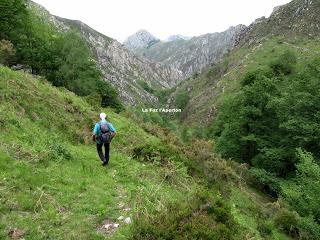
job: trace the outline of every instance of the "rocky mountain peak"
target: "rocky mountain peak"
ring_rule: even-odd
[[[166,41],[170,42],[171,41],[186,40],[192,39],[190,38],[192,37],[185,36],[178,34],[176,35],[172,35],[167,38]]]
[[[237,37],[236,45],[241,46],[244,44],[255,44],[261,42],[261,40],[274,35],[281,36],[292,36],[296,37],[298,35],[302,36],[317,37],[320,35],[320,18],[318,17],[320,13],[320,0],[294,0],[288,3],[274,8],[272,13],[269,18],[262,18],[258,19],[254,22],[247,28],[240,32]]]
[[[132,35],[127,38],[124,42],[124,46],[128,49],[132,50],[142,48],[146,48],[151,46],[160,40],[147,31],[145,30],[139,30],[139,31]]]

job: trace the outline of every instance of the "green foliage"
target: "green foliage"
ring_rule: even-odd
[[[278,59],[270,63],[270,66],[273,71],[276,75],[282,75],[280,74],[288,75],[292,73],[294,69],[294,65],[295,65],[297,60],[295,55],[294,53],[290,51],[286,51],[285,53],[281,55]]]
[[[95,91],[95,87],[96,83],[101,78],[101,74],[91,56],[89,48],[82,39],[76,32],[71,31],[66,33],[60,41],[58,48],[58,57],[59,65],[58,70],[55,76],[51,78],[48,75],[48,80],[53,82],[54,85],[59,86],[63,86],[81,96],[84,96]],[[60,57],[59,55],[59,54],[63,53]]]
[[[219,114],[213,130],[213,134],[219,137],[217,142],[216,149],[226,157],[231,157],[240,161],[244,161],[256,165],[267,165],[264,167],[274,167],[276,171],[281,170],[281,162],[276,166],[260,160],[255,162],[255,158],[261,158],[261,149],[268,146],[268,135],[270,135],[270,128],[274,128],[277,126],[277,122],[274,116],[274,110],[269,108],[268,107],[268,103],[272,97],[278,94],[278,91],[276,81],[260,74],[260,72],[256,72],[254,75],[256,79],[253,83],[244,86],[241,92],[229,98],[225,103]],[[245,79],[253,79],[252,77],[248,77]]]
[[[0,30],[0,39],[15,39],[15,40],[23,36],[18,36],[24,31],[24,27],[28,24],[28,14],[26,6],[26,1],[24,0],[1,0],[0,5],[0,23],[1,21]]]
[[[311,153],[316,157],[320,157],[320,151],[319,153],[320,144],[319,140],[320,136],[320,123],[319,119],[320,105],[320,86],[319,82],[320,76],[320,59],[316,57],[316,59],[307,63],[303,70],[286,81],[286,86],[284,87],[282,96],[273,100],[271,106],[276,109],[277,116],[279,116],[281,130],[283,131],[283,136],[285,136],[282,145],[293,145],[292,147],[296,148],[300,147]]]
[[[100,94],[101,98],[101,106],[104,107],[109,107],[113,108],[117,112],[124,110],[124,107],[120,100],[117,92],[110,83],[100,80],[101,81],[97,81],[97,88],[96,92],[97,92]]]
[[[311,154],[298,149],[298,157],[299,161],[297,164],[297,175],[292,181],[286,182],[282,185],[282,194],[285,199],[296,209],[301,216],[306,217],[311,216],[316,222],[320,223],[320,211],[319,207],[320,197],[320,167],[315,161]]]
[[[49,139],[47,143],[45,144],[47,145],[46,148],[48,149],[49,153],[49,160],[55,160],[59,159],[72,160],[73,158],[72,154],[70,152],[66,147],[64,144],[60,143],[59,138],[56,137],[56,139]]]
[[[89,47],[86,42],[77,31],[71,30],[67,32],[58,31],[55,26],[42,16],[38,16],[38,14],[33,8],[26,9],[24,2],[19,0],[15,0],[15,5],[6,1],[4,3],[6,10],[0,14],[0,18],[4,20],[4,30],[0,32],[4,34],[6,39],[10,40],[14,46],[10,46],[7,42],[1,41],[0,60],[5,61],[6,65],[17,63],[30,67],[32,73],[44,76],[48,80],[53,83],[53,85],[66,88],[81,96],[85,96],[96,93],[100,94],[102,98],[100,103],[103,107],[110,106],[120,112],[123,108],[116,91],[109,83],[102,80],[102,74],[97,64]],[[15,61],[11,60],[14,52],[14,47],[17,51]],[[22,17],[17,21],[16,16]]]
[[[320,59],[316,58],[299,63],[301,67],[296,67],[296,58],[292,53],[286,52],[270,64],[270,69],[263,68],[247,73],[241,82],[240,91],[225,97],[224,102],[214,123],[210,128],[209,135],[216,138],[215,150],[223,156],[248,163],[255,167],[250,169],[250,181],[253,185],[275,197],[281,195],[299,215],[290,211],[281,212],[276,219],[277,225],[288,234],[305,239],[318,239],[319,217],[318,204],[320,200],[319,176],[320,170],[318,163],[320,155],[319,151],[320,127],[319,123],[320,87],[319,81],[320,77]],[[314,226],[314,231],[306,233]]]
[[[192,129],[188,126],[183,126],[182,130],[181,131],[181,137],[182,141],[187,142],[191,141],[192,139]]]
[[[4,239],[8,238],[8,232],[14,228],[23,230],[25,239],[53,238],[58,239],[102,239],[107,237],[113,239],[242,239],[258,232],[254,224],[240,225],[239,214],[250,209],[250,213],[245,220],[251,224],[261,218],[260,209],[268,199],[254,194],[251,201],[244,201],[241,197],[230,198],[230,186],[234,185],[242,197],[249,189],[241,183],[237,172],[245,172],[244,168],[230,161],[226,161],[214,155],[212,151],[213,143],[202,139],[195,139],[188,144],[183,144],[177,136],[167,129],[151,123],[145,123],[128,112],[117,114],[107,109],[94,110],[85,100],[62,88],[56,88],[43,79],[19,72],[14,72],[8,68],[0,67],[0,129],[1,133],[0,146],[0,183],[1,187],[0,224],[0,237]],[[112,143],[110,164],[107,169],[100,166],[95,147],[91,140],[91,129],[101,110],[106,112],[110,120],[117,129],[118,133]],[[120,226],[113,235],[101,233],[104,221],[118,222]],[[134,222],[128,225],[116,219],[120,216],[131,216]],[[311,228],[312,222],[307,219],[298,226],[304,226],[304,232]],[[120,208],[120,203],[131,208],[128,212]],[[233,211],[236,205],[238,212]],[[136,151],[136,157],[131,156]],[[277,232],[274,228],[272,233]]]
[[[156,93],[155,92],[155,90],[151,87],[150,87],[148,83],[142,80],[139,80],[138,83],[144,90],[152,94]]]
[[[186,106],[187,105],[190,98],[188,92],[184,90],[180,90],[177,94],[175,101],[177,107],[183,110]]]
[[[274,197],[278,196],[279,193],[281,189],[280,190],[281,179],[277,178],[275,175],[270,173],[263,169],[257,168],[251,168],[249,171],[251,179],[250,178],[250,183],[255,187],[265,192],[266,192]]]
[[[277,214],[275,221],[275,222],[278,226],[281,229],[288,234],[293,237],[298,237],[299,232],[298,228],[298,224],[299,218],[298,214],[285,209],[281,209]]]
[[[165,89],[157,90],[155,93],[159,100],[160,104],[166,104],[168,99],[171,93],[172,94],[174,92],[175,88],[171,88],[169,89]]]
[[[299,73],[290,75],[285,78],[272,77],[271,71],[259,70],[249,73],[243,78],[241,91],[233,95],[226,99],[211,130],[211,136],[217,136],[216,150],[221,153],[223,157],[230,157],[239,161],[244,161],[256,167],[262,168],[279,176],[286,175],[294,170],[296,161],[295,152],[295,148],[301,147],[315,154],[318,154],[319,144],[319,123],[318,118],[319,112],[318,108],[319,104],[319,60],[313,60],[304,70]],[[287,53],[279,58],[288,59]]]
[[[137,214],[133,234],[133,239],[191,239],[237,239],[236,234],[237,226],[232,217],[229,206],[220,199],[214,200],[204,192],[198,191],[192,196],[186,196],[184,201],[172,201],[161,213]]]
[[[300,239],[301,239],[310,240],[308,239],[315,240],[319,240],[320,238],[320,228],[319,224],[316,223],[312,217],[303,217],[299,219],[299,226],[298,224],[299,230],[299,235]]]
[[[10,41],[4,39],[0,41],[0,64],[2,64],[6,66],[10,66],[13,61],[13,57],[15,56],[16,51],[13,45]]]
[[[227,59],[223,59],[225,60],[221,63],[215,64],[212,66],[210,68],[206,73],[206,77],[212,80],[217,79],[222,76],[226,72],[228,68],[229,62]],[[199,78],[199,75],[198,76]]]
[[[258,231],[260,232],[263,237],[267,237],[271,235],[274,228],[272,221],[268,220],[270,221],[265,221],[261,223],[259,223],[258,227]]]

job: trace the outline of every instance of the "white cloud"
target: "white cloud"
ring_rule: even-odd
[[[52,14],[67,18],[80,20],[85,23],[108,36],[115,38],[121,42],[129,35],[141,29],[146,29],[159,38],[164,39],[170,35],[176,34],[180,34],[188,36],[192,36],[226,30],[230,25],[244,24],[248,25],[257,18],[264,16],[269,16],[272,11],[273,7],[290,2],[288,0],[196,0],[98,0],[33,0],[49,10]]]

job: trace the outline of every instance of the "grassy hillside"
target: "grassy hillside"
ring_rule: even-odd
[[[184,91],[188,93],[190,99],[187,104],[181,116],[184,121],[195,124],[200,122],[206,125],[210,123],[215,117],[223,96],[238,90],[240,85],[240,81],[247,72],[254,70],[267,65],[288,50],[293,52],[298,57],[298,64],[303,65],[309,59],[319,55],[320,49],[320,43],[319,39],[310,39],[302,37],[298,37],[294,39],[289,39],[282,37],[270,37],[262,40],[259,44],[251,46],[243,46],[234,50],[220,63],[209,68],[199,75],[191,77],[180,85],[171,97],[174,104],[178,95]]]
[[[110,120],[119,132],[112,144],[110,165],[106,168],[102,167],[95,152],[95,145],[90,141],[92,127],[98,114],[103,109],[96,109],[83,100],[67,90],[53,87],[44,79],[0,67],[0,190],[0,239],[103,239],[107,237],[111,239],[243,239],[247,238],[264,239],[291,239],[280,232],[282,226],[278,220],[283,218],[281,214],[286,211],[285,204],[272,200],[247,186],[246,167],[231,162],[227,162],[212,154],[212,143],[196,140],[190,145],[183,145],[178,138],[168,130],[152,125],[143,123],[127,112],[120,115],[104,108]],[[130,217],[131,223],[127,224],[120,217]],[[113,222],[121,225],[114,229]]]
[[[299,64],[302,65],[311,57],[318,56],[320,51],[319,30],[319,18],[316,17],[320,11],[319,1],[301,0],[294,0],[278,8],[273,12],[269,18],[262,18],[257,20],[245,29],[237,36],[236,45],[232,51],[219,63],[209,67],[200,74],[197,74],[183,82],[180,85],[171,97],[171,105],[175,104],[178,96],[184,91],[188,93],[190,99],[187,104],[181,117],[185,122],[194,124],[201,123],[208,125],[215,117],[222,99],[225,94],[234,92],[239,89],[239,83],[245,73],[266,65],[278,57],[284,52],[291,51],[298,57]]]

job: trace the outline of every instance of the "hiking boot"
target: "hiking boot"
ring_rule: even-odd
[[[108,162],[104,161],[102,164],[102,166],[104,166],[108,165]]]

